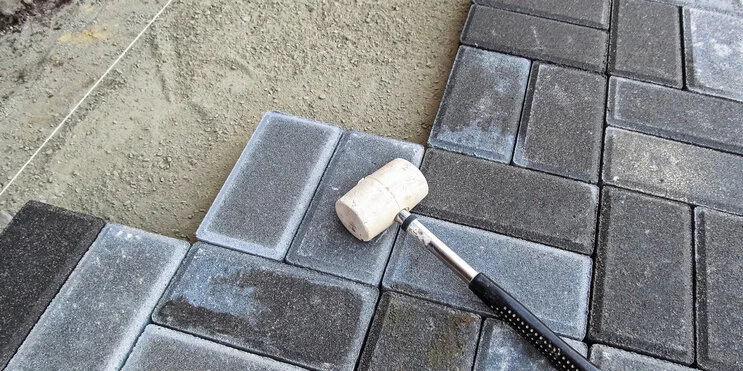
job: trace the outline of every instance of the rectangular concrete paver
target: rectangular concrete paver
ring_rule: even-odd
[[[695,211],[696,227],[696,277],[697,363],[703,368],[709,370],[724,370],[743,369],[743,310],[743,275],[743,217],[736,216],[698,207]]]
[[[553,330],[561,334],[582,340],[585,333],[592,265],[590,257],[493,233],[421,216],[420,221],[477,270],[485,273],[526,306]],[[400,231],[383,280],[383,288],[490,315],[495,315],[467,287],[456,274],[407,234]]]
[[[338,149],[331,160],[295,237],[286,259],[290,263],[370,284],[377,285],[381,279],[398,228],[396,224],[369,242],[363,242],[357,239],[342,225],[335,212],[335,202],[361,179],[395,158],[403,158],[419,166],[423,155],[423,147],[416,144],[389,139],[354,131],[348,131],[343,134]]]
[[[9,370],[77,369],[82,370],[119,370],[140,333],[149,321],[150,315],[188,249],[189,245],[185,242],[110,223],[103,230],[44,313],[8,365]]]
[[[514,12],[477,5],[472,5],[461,38],[463,44],[520,56],[552,62],[597,72],[603,72],[605,68],[608,38],[607,32],[600,30]]]
[[[341,134],[341,128],[275,112],[267,112],[263,118],[198,229],[196,235],[199,240],[275,259],[283,259],[313,195]]]
[[[594,281],[588,337],[593,341],[629,349],[686,364],[694,362],[693,283],[693,261],[691,227],[692,219],[690,207],[683,204],[612,187],[606,187],[603,191],[599,236],[597,245]]]
[[[694,369],[645,355],[640,354],[599,344],[594,344],[590,350],[590,361],[602,370],[607,371],[643,370],[674,371],[692,371]]]
[[[414,210],[420,213],[438,218],[489,230],[573,251],[589,254],[593,251],[594,235],[598,202],[598,187],[591,185],[543,173],[474,158],[435,149],[427,150],[421,169],[429,184],[429,194]]]
[[[429,140],[431,146],[507,163],[511,160],[529,74],[530,61],[526,59],[464,46],[460,46]]]
[[[140,337],[122,370],[127,371],[171,370],[188,371],[214,370],[227,371],[299,371],[304,369],[265,357],[259,356],[206,340],[184,333],[155,325],[148,325]]]
[[[38,202],[32,201],[24,206],[0,235],[0,368],[4,367],[57,293],[70,273],[96,238],[105,224],[103,220],[62,209]]]
[[[382,296],[367,338],[358,370],[470,370],[475,356],[480,328],[481,318],[477,315],[400,294],[387,292]]]
[[[606,78],[600,75],[574,69],[540,63],[534,63],[532,70],[513,160],[515,164],[587,182],[597,183],[600,160],[606,96]]]
[[[605,138],[603,176],[604,182],[610,184],[668,198],[736,213],[743,213],[743,171],[743,157],[695,146],[619,129],[607,128]]]
[[[220,247],[199,243],[192,248],[186,262],[154,312],[153,321],[159,324],[207,338],[242,349],[305,367],[324,370],[351,369],[356,362],[376,303],[378,293],[376,288],[329,275]]]
[[[610,16],[610,0],[571,0],[555,1],[533,0],[474,0],[475,4],[486,5],[531,14],[538,16],[586,26],[604,29],[608,29]]]

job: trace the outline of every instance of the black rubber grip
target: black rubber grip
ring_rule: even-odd
[[[411,223],[417,219],[416,215],[412,214],[410,214],[403,222],[401,225],[401,229],[406,232],[408,228]]]
[[[469,283],[469,288],[501,318],[545,356],[557,370],[599,370],[552,331],[524,306],[484,274],[480,273]]]

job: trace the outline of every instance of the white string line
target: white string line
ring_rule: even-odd
[[[65,124],[68,120],[85,100],[96,88],[115,66],[134,45],[151,25],[157,19],[173,0],[168,0],[166,4],[161,8],[147,24],[114,61],[111,65],[91,87],[75,106],[71,110],[44,141],[41,145],[31,156],[5,186],[0,192],[1,197],[7,190],[47,144]]]

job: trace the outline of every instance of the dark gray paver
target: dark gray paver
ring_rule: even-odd
[[[548,359],[541,354],[538,350],[503,321],[492,319],[487,319],[484,324],[478,350],[477,359],[475,363],[474,371],[503,370],[554,370]],[[587,356],[587,347],[584,343],[568,338],[563,338],[569,345],[583,355]]]
[[[268,358],[241,351],[233,348],[177,331],[155,325],[148,325],[142,334],[123,368],[124,371],[174,370],[185,371],[217,370],[224,371],[276,371],[303,370],[300,368]]]
[[[397,223],[369,242],[360,241],[347,231],[336,215],[335,202],[344,194],[357,184],[359,180],[375,171],[388,162],[396,158],[404,158],[416,165],[420,164],[423,154],[423,147],[416,144],[389,139],[354,131],[347,131],[341,139],[338,149],[331,160],[287,255],[286,260],[291,263],[374,285],[378,284],[382,276],[398,228]]]
[[[604,182],[610,184],[668,198],[736,213],[743,213],[743,165],[743,157],[695,146],[619,129],[607,128],[605,135],[603,177]]]
[[[626,79],[610,77],[606,120],[609,125],[625,128],[667,138],[736,153],[743,154],[743,104],[728,100]]]
[[[420,217],[421,222],[476,269],[485,273],[525,305],[554,331],[581,340],[585,334],[592,265],[590,257],[550,247],[426,217]],[[494,315],[467,287],[460,278],[428,251],[405,233],[400,231],[383,280],[383,288],[489,315]]]
[[[657,2],[671,4],[687,7],[706,9],[740,15],[743,11],[743,3],[739,0],[651,0]]]
[[[77,266],[32,330],[8,365],[9,370],[115,370],[121,367],[139,334],[149,321],[149,316],[189,248],[187,242],[161,236],[114,224],[108,224]]]
[[[343,130],[337,127],[275,112],[268,112],[264,116],[198,229],[196,235],[199,240],[275,259],[283,259]]]
[[[571,0],[555,1],[533,0],[474,0],[474,4],[485,5],[531,14],[538,16],[586,26],[604,29],[608,29],[610,16],[610,0]]]
[[[681,56],[681,30],[679,8],[672,5],[657,3],[641,0],[618,0],[613,3],[616,12],[614,24],[612,28],[608,70],[611,74],[680,88],[683,87],[683,74]]]
[[[601,151],[606,95],[606,78],[600,75],[579,70],[541,63],[535,63],[532,70],[513,160],[515,164],[588,182],[597,182]]]
[[[375,288],[306,269],[198,242],[192,249],[186,262],[154,312],[153,321],[159,324],[201,336],[253,352],[307,367],[325,370],[349,369],[353,367],[357,359],[374,310],[378,293]]]
[[[607,371],[622,371],[645,370],[668,371],[691,371],[694,369],[648,356],[635,353],[599,344],[591,345],[590,361],[602,370]]]
[[[689,206],[683,204],[612,187],[605,187],[602,193],[602,205],[588,335],[591,340],[636,351],[687,364],[694,362],[693,283],[693,265],[691,233],[692,216]]]
[[[601,72],[605,70],[608,36],[605,31],[489,7],[472,5],[460,40],[464,44],[540,60],[563,64],[592,71]]]
[[[731,215],[698,207],[695,211],[696,227],[696,242],[697,362],[702,368],[712,370],[722,370],[743,369],[743,311],[743,275],[743,217]]]
[[[429,145],[467,154],[507,163],[511,160],[529,74],[530,61],[526,59],[477,49],[465,46],[460,46],[429,140]]]
[[[743,101],[743,47],[740,40],[743,33],[743,17],[722,14],[717,12],[684,8],[684,42],[686,62],[686,72],[687,86],[691,90],[736,100]]]
[[[584,183],[534,171],[483,160],[439,150],[433,149],[427,151],[421,169],[429,184],[429,194],[414,210],[420,213],[438,218],[489,230],[590,255],[593,250],[595,225],[598,202],[598,187]]]
[[[383,294],[370,329],[360,361],[358,370],[471,370],[477,347],[481,318],[477,315],[406,296],[388,292]]]
[[[29,201],[18,213],[0,235],[0,369],[5,366],[58,291],[68,276],[105,224],[103,220],[33,201]]]

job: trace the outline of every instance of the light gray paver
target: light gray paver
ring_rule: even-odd
[[[694,369],[666,361],[635,353],[620,349],[614,348],[605,345],[598,344],[591,346],[590,361],[602,370],[607,371],[624,371],[645,370],[668,371],[693,371]]]

